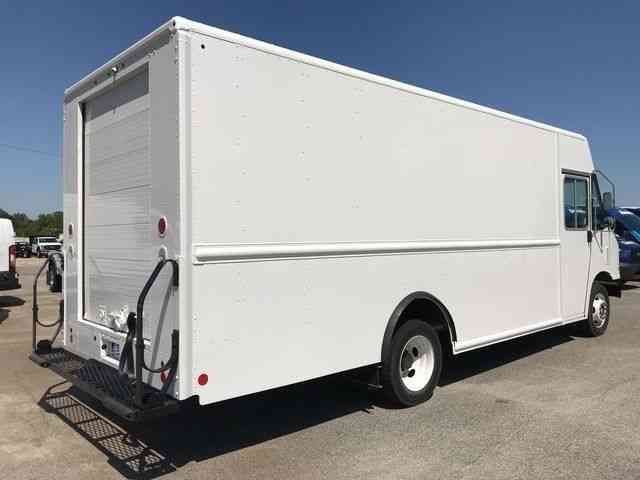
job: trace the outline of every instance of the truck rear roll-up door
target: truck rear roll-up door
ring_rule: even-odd
[[[106,92],[86,102],[84,108],[84,313],[85,319],[113,328],[117,326],[115,314],[134,309],[139,292],[154,264],[151,255],[149,213],[151,194],[149,100],[148,69],[131,77],[121,80]]]

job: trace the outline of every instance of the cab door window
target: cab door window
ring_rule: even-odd
[[[588,226],[589,211],[588,194],[588,180],[575,177],[565,177],[564,182],[564,198],[565,228],[573,230],[585,230]]]

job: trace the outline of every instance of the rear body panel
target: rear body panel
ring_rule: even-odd
[[[127,53],[114,65],[115,71],[108,69],[98,78],[83,82],[67,92],[64,109],[64,146],[65,314],[64,342],[67,349],[84,358],[93,358],[116,368],[118,360],[102,346],[123,342],[126,331],[125,321],[128,312],[135,312],[138,296],[155,265],[161,257],[179,258],[181,254],[179,204],[180,163],[178,145],[178,82],[177,35],[166,28],[149,42]],[[170,356],[171,331],[179,329],[178,308],[180,292],[170,287],[170,270],[164,270],[146,299],[144,318],[145,357],[148,366],[157,367]],[[144,380],[157,387],[161,385],[159,375],[145,372]],[[165,216],[169,226],[164,236],[159,235],[156,222]],[[179,377],[169,394],[180,396]]]

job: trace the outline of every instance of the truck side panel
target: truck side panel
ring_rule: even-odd
[[[425,290],[438,298],[450,311],[458,333],[457,352],[561,323],[556,133],[485,112],[404,91],[267,52],[193,32],[191,44],[191,149],[193,268],[193,378],[207,372],[211,381],[205,386],[193,385],[203,404],[380,361],[381,340],[392,309],[409,293]]]

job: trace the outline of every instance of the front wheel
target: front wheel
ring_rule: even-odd
[[[432,327],[422,320],[407,320],[394,334],[387,358],[383,358],[381,376],[384,392],[391,401],[402,406],[412,406],[424,402],[430,398],[439,380],[442,367],[442,350],[438,335]]]
[[[609,324],[611,310],[610,305],[610,301],[607,289],[603,285],[598,282],[594,282],[591,293],[589,307],[589,311],[587,319],[583,321],[582,327],[585,334],[592,337],[602,336],[605,333]]]

